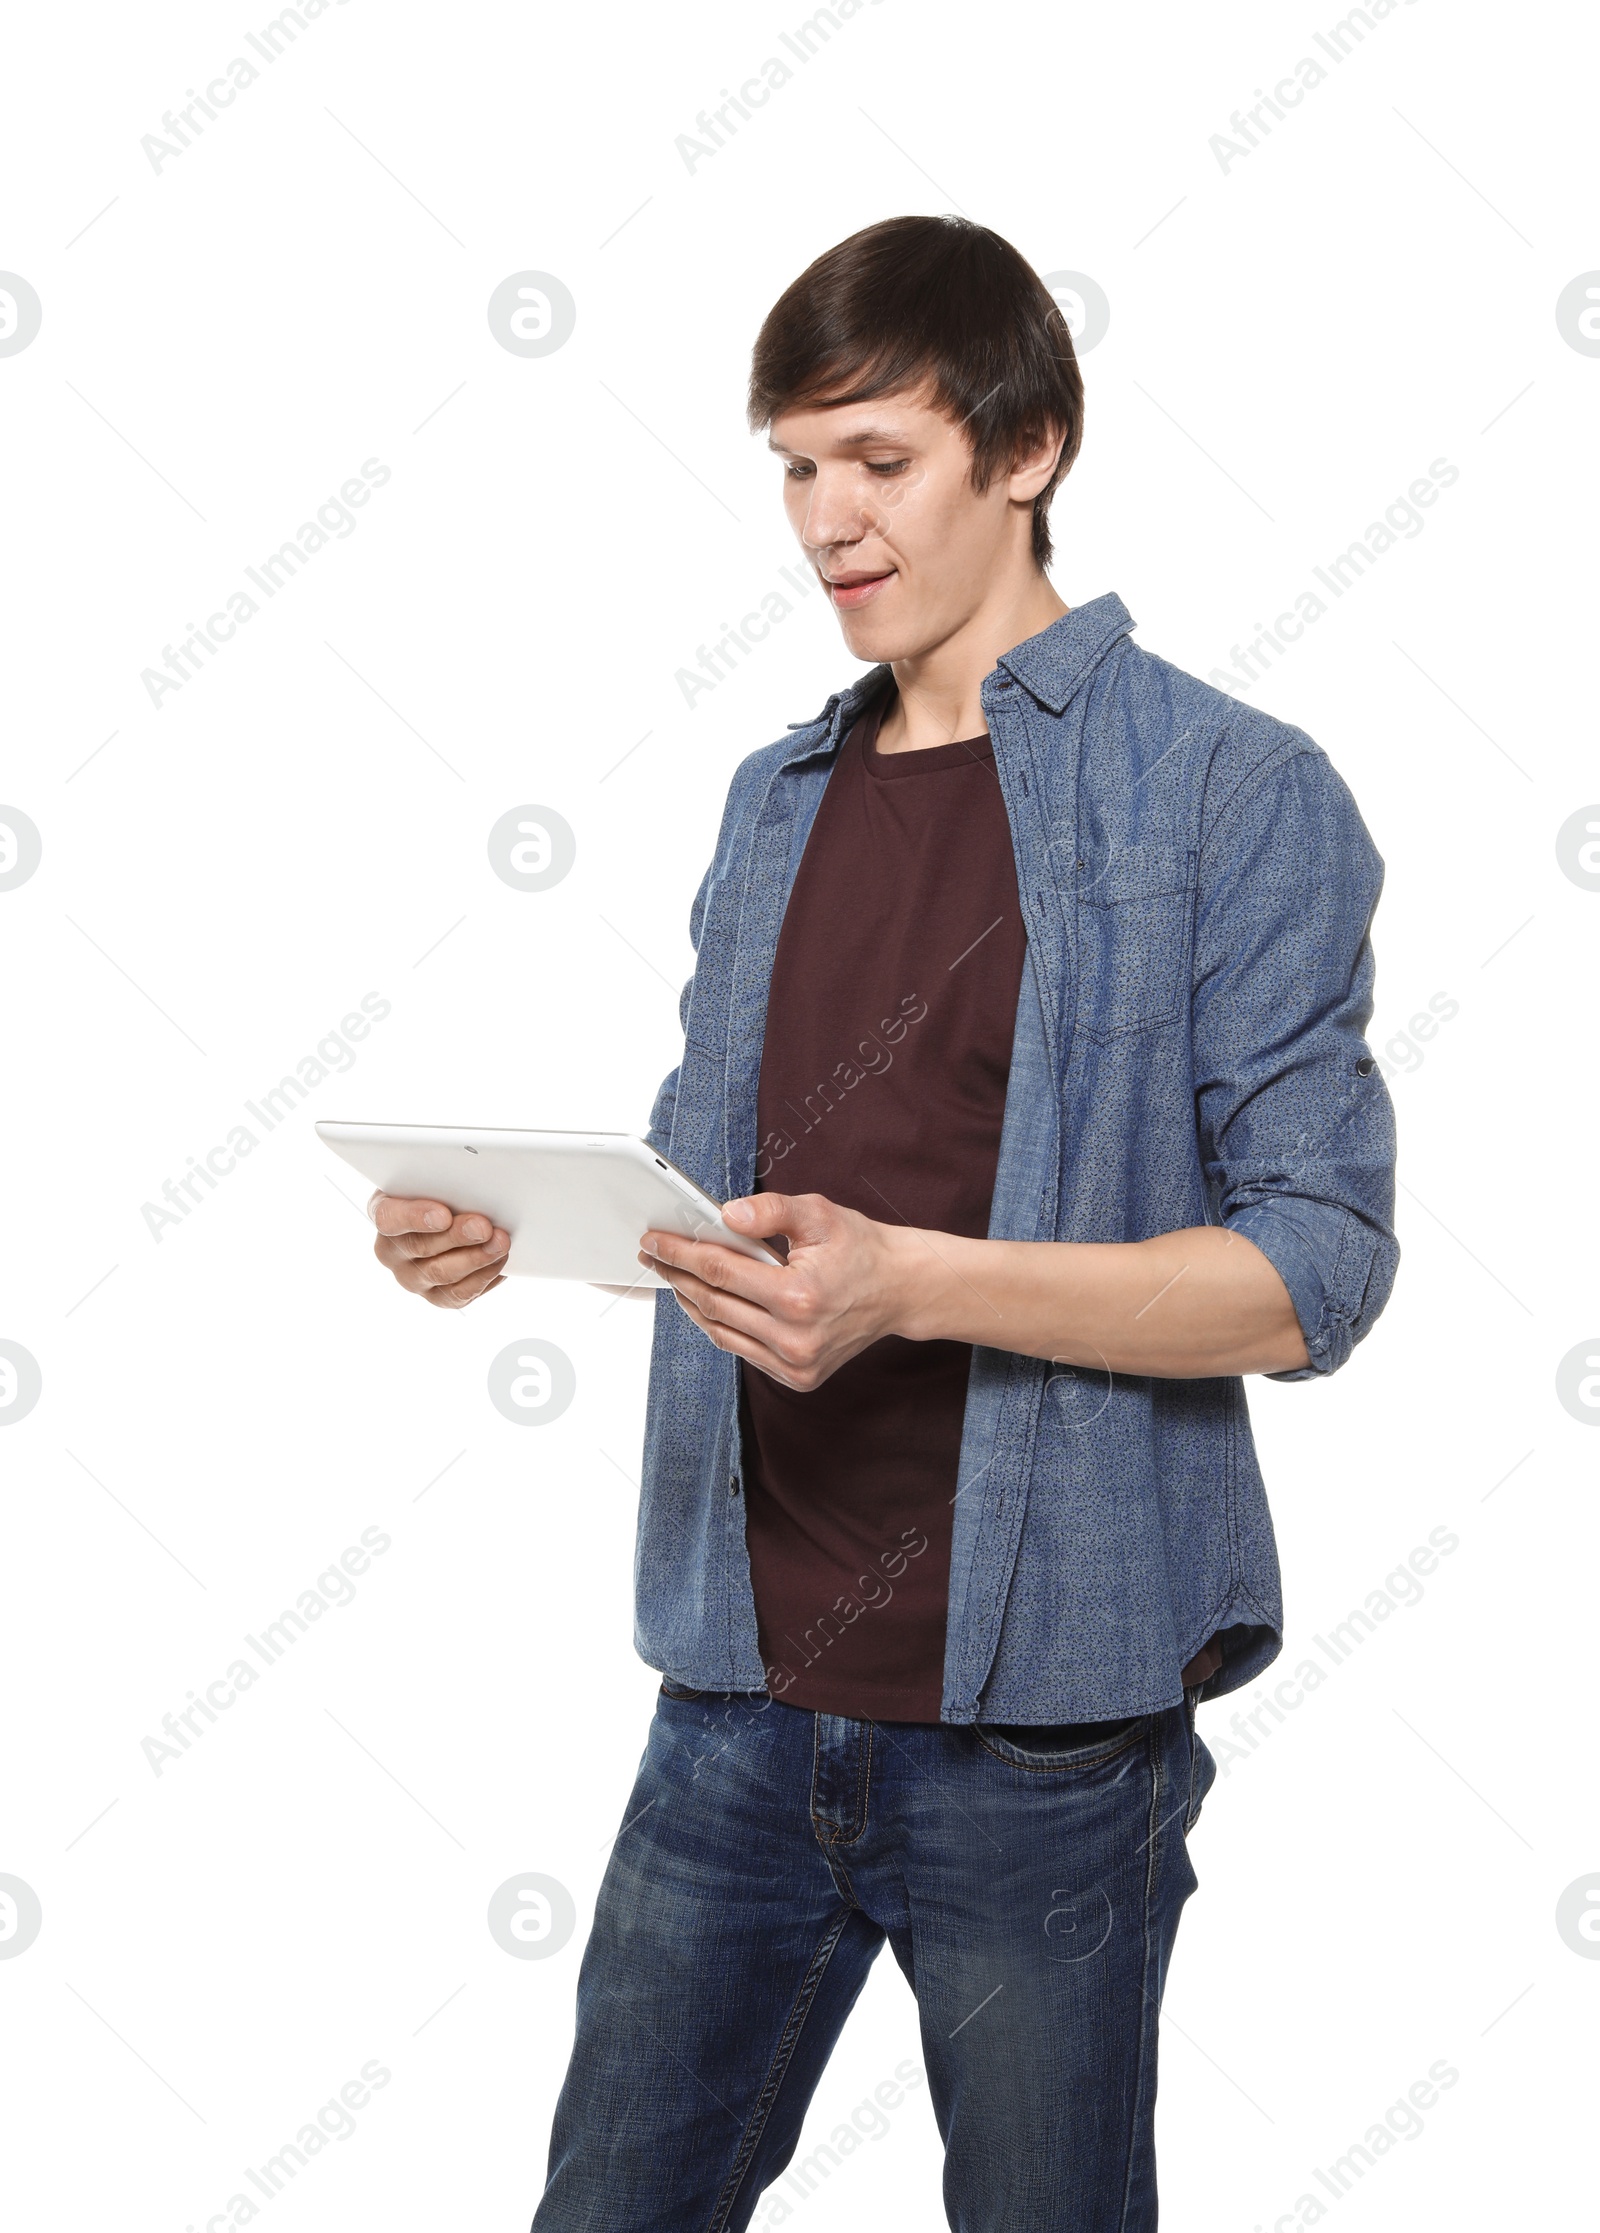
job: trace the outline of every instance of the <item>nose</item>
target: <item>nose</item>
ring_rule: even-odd
[[[851,469],[832,473],[825,463],[816,473],[809,486],[807,503],[800,536],[807,548],[816,553],[853,546],[875,531],[878,523],[872,513],[863,506]]]

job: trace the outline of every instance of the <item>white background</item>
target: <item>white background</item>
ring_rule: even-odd
[[[44,1929],[0,1974],[0,2073],[15,2216],[30,2229],[199,2229],[370,2058],[392,2079],[267,2212],[286,2226],[524,2229],[538,2194],[584,1930],[642,1743],[656,1678],[631,1653],[630,1565],[649,1315],[590,1293],[514,1282],[458,1317],[406,1298],[372,1264],[359,1184],[313,1138],[318,1115],[639,1128],[675,1050],[688,914],[732,767],[856,672],[814,597],[692,710],[674,678],[793,561],[773,466],[741,419],[749,343],[770,300],[822,248],[880,216],[958,208],[1107,292],[1110,332],[1086,357],[1087,440],[1054,514],[1062,595],[1122,594],[1148,647],[1205,676],[1441,457],[1460,478],[1249,694],[1331,752],[1387,861],[1373,1045],[1388,1052],[1402,1144],[1401,1275],[1382,1324],[1334,1382],[1250,1390],[1285,1566],[1290,1637],[1273,1675],[1201,1721],[1225,1768],[1207,1805],[1163,2023],[1161,2170],[1167,2225],[1207,2233],[1300,2225],[1299,2195],[1367,2228],[1579,2223],[1600,1969],[1561,1941],[1557,1897],[1600,1864],[1590,1737],[1596,1438],[1556,1400],[1556,1366],[1600,1324],[1590,1150],[1596,896],[1560,873],[1556,830],[1600,794],[1587,674],[1597,361],[1557,331],[1557,294],[1600,260],[1592,171],[1593,24],[1575,8],[1402,4],[1335,66],[1315,8],[869,5],[693,171],[673,143],[803,20],[776,7],[562,9],[353,0],[328,9],[183,152],[154,169],[140,139],[247,47],[247,7],[31,9],[8,32],[0,257],[43,301],[38,339],[0,362],[8,683],[0,796],[42,830],[42,867],[0,900],[8,1085],[0,1333],[38,1359],[43,1397],[3,1438],[5,1739],[0,1866],[38,1893]],[[392,475],[331,545],[159,709],[140,677],[371,457]],[[357,1589],[158,1777],[140,1747],[368,1527],[392,1539]],[[792,2214],[840,2229],[940,2224],[938,2146],[924,2088]],[[141,1212],[370,991],[392,1004],[357,1056],[157,1241]],[[886,1956],[826,2075],[802,2153],[918,2047],[912,1998]],[[1223,1738],[1436,1527],[1460,1545],[1297,1711]],[[559,1343],[578,1374],[572,1409],[532,1433],[490,1407],[488,1360],[525,1335]],[[511,1960],[484,1924],[493,1889],[531,1869],[571,1888],[579,1931],[549,1960]],[[577,833],[574,872],[530,897],[489,872],[488,827],[519,803],[554,807]],[[530,267],[563,279],[578,304],[573,338],[537,360],[498,347],[484,313],[497,282]],[[1313,2180],[1442,2057],[1460,2079],[1340,2204]],[[1208,142],[1308,54],[1329,77],[1226,171]],[[1426,1045],[1405,1035],[1435,994],[1459,1005]]]

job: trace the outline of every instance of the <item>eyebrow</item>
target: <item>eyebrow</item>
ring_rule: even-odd
[[[905,447],[908,443],[908,437],[900,431],[878,428],[866,428],[834,439],[837,446],[842,448],[863,447],[876,445]],[[799,454],[790,450],[770,435],[767,447],[775,453],[791,456]]]

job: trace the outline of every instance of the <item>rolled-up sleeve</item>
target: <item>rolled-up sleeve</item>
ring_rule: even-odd
[[[1297,1381],[1339,1369],[1378,1317],[1390,1293],[1400,1255],[1393,1228],[1395,1136],[1393,1102],[1364,1035],[1373,1007],[1374,962],[1369,932],[1385,869],[1348,788],[1321,749],[1295,732],[1269,765],[1240,784],[1205,833],[1198,866],[1192,1023],[1197,1128],[1208,1188],[1221,1223],[1251,1239],[1280,1273],[1295,1308],[1311,1363],[1265,1377]]]

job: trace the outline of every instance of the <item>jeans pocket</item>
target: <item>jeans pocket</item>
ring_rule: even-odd
[[[695,1702],[706,1698],[710,1693],[674,1683],[664,1677],[660,1685],[659,1696],[682,1702]]]
[[[1154,1716],[1142,1715],[1119,1720],[1058,1725],[1021,1725],[973,1724],[973,1734],[987,1751],[1010,1766],[1041,1774],[1089,1771],[1121,1755],[1147,1734]]]
[[[1186,1717],[1190,1751],[1189,1793],[1184,1822],[1185,1834],[1198,1822],[1204,1800],[1216,1779],[1217,1765],[1213,1755],[1198,1734],[1196,1714],[1199,1692],[1195,1689],[1185,1693]]]

